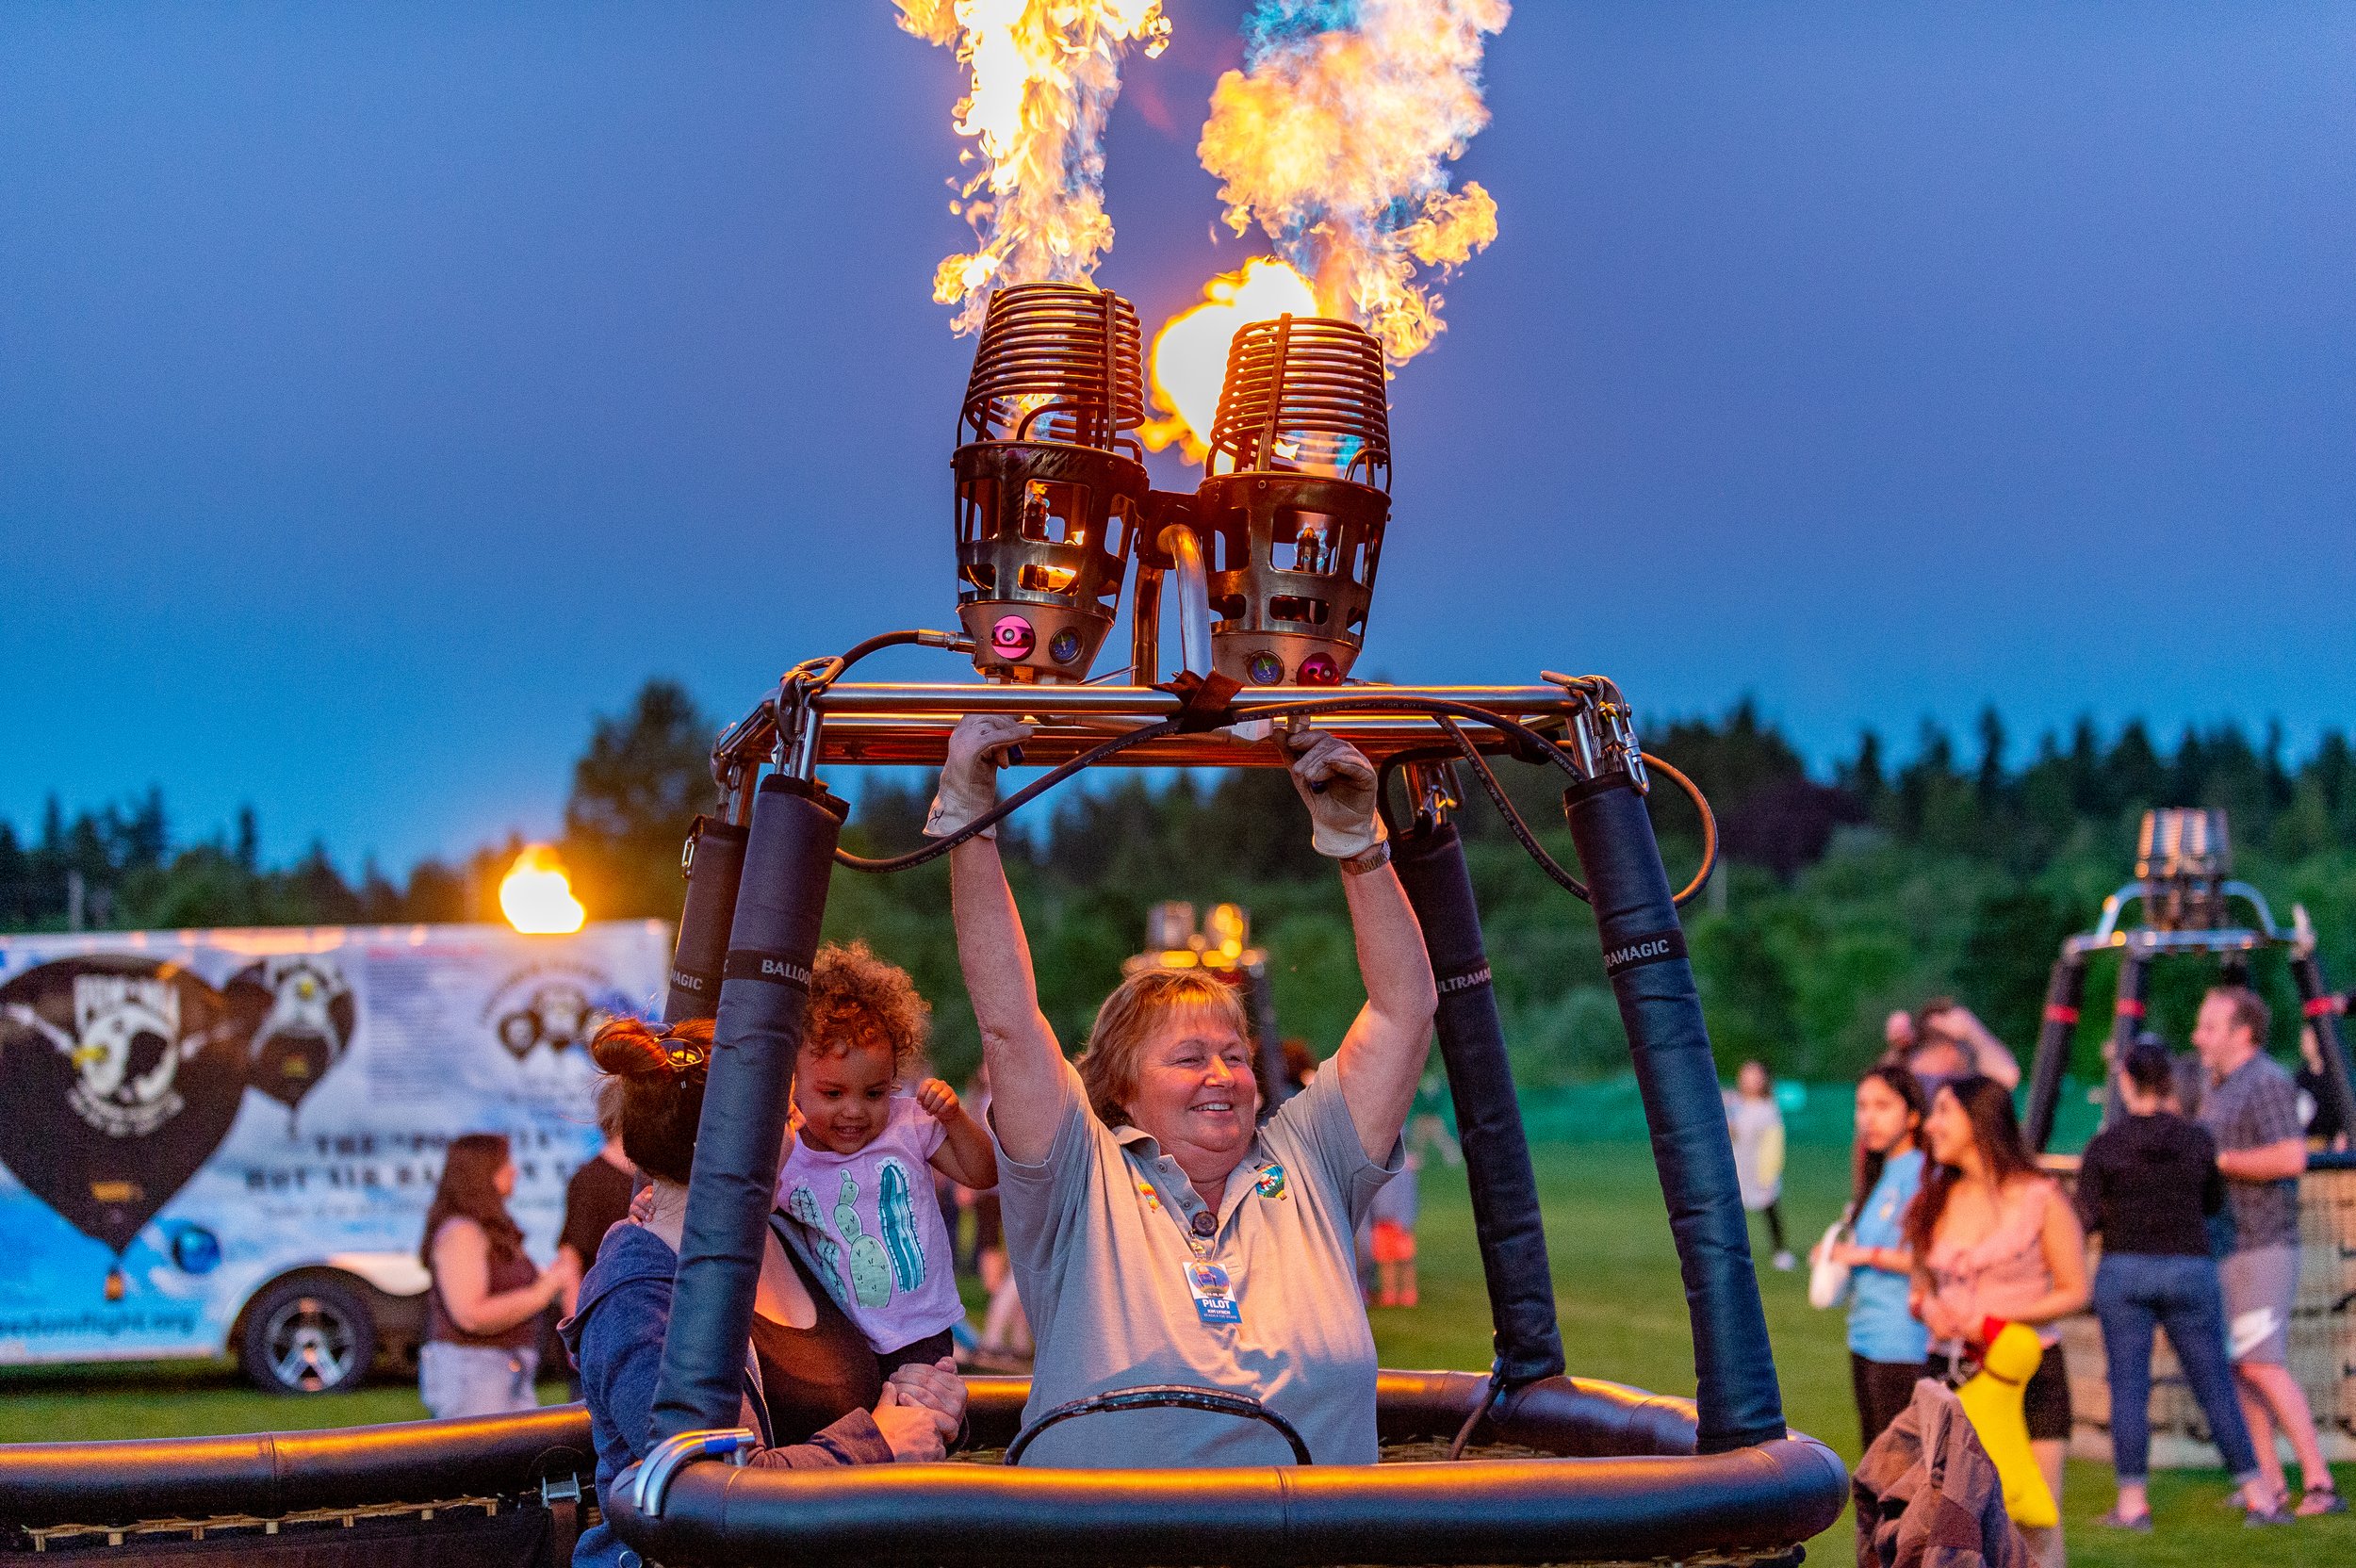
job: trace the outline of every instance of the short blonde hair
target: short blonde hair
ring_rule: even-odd
[[[1136,1092],[1138,1058],[1146,1041],[1164,1020],[1175,1013],[1201,1011],[1232,1027],[1249,1044],[1253,1037],[1239,988],[1200,970],[1152,969],[1129,976],[1103,1003],[1089,1033],[1087,1049],[1076,1065],[1095,1114],[1108,1126],[1125,1126],[1131,1119],[1124,1102]]]

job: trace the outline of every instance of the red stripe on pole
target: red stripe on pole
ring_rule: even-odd
[[[2142,1000],[2134,998],[2122,998],[2117,1003],[2116,1012],[2122,1017],[2138,1019],[2145,1016],[2146,1006]]]
[[[2080,1008],[2056,1004],[2048,1004],[2044,1011],[2044,1017],[2047,1021],[2065,1023],[2076,1023],[2080,1018]]]
[[[2303,1015],[2310,1018],[2321,1017],[2338,1011],[2331,997],[2325,995],[2307,1000],[2302,1006]]]

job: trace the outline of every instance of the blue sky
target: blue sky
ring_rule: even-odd
[[[371,852],[389,866],[554,825],[587,727],[654,673],[681,678],[714,712],[742,710],[791,662],[881,629],[951,618],[947,453],[970,351],[927,296],[931,268],[967,236],[947,207],[955,62],[893,27],[887,0],[800,4],[15,4],[0,12],[0,815],[26,824],[51,791],[75,808],[160,783],[183,835],[209,832],[252,800],[274,858],[318,836],[349,865]],[[2356,713],[2356,12],[2331,5],[1522,4],[1488,56],[1493,122],[1458,166],[1497,196],[1501,236],[1448,290],[1448,334],[1395,383],[1396,512],[1364,668],[1403,680],[1521,680],[1541,666],[1608,670],[1652,713],[1718,710],[1745,693],[1825,760],[1871,723],[1905,746],[1925,714],[1960,726],[1993,700],[2021,737],[2072,718],[2283,722],[2295,747]],[[1116,247],[1100,275],[1156,324],[1252,249],[1226,238],[1192,148],[1212,80],[1237,57],[1238,0],[1173,0],[1174,47],[1131,64],[1107,146]]]

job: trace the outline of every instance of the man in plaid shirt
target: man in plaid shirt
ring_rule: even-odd
[[[2273,1436],[2278,1429],[2290,1440],[2299,1461],[2305,1491],[2296,1511],[2302,1515],[2346,1511],[2323,1458],[2309,1403],[2287,1367],[2288,1331],[2299,1272],[2299,1180],[2308,1158],[2292,1077],[2261,1050],[2271,1024],[2265,1001],[2244,987],[2217,987],[2206,993],[2192,1037],[2204,1070],[2197,1119],[2217,1142],[2218,1169],[2226,1177],[2234,1242],[2219,1265],[2228,1323],[2228,1348],[2265,1481],[2279,1495],[2285,1484]]]

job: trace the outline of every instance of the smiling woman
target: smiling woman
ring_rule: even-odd
[[[1301,736],[1292,770],[1321,853],[1339,860],[1368,996],[1328,1070],[1262,1124],[1248,1023],[1235,992],[1197,972],[1148,970],[1125,981],[1102,1006],[1077,1069],[1066,1062],[1039,1007],[1026,940],[994,843],[985,831],[951,852],[958,951],[989,1060],[1008,1254],[1039,1346],[1025,1419],[1033,1462],[1077,1467],[1182,1467],[1302,1461],[1371,1464],[1377,1457],[1375,1348],[1356,1283],[1352,1234],[1376,1193],[1400,1168],[1399,1134],[1425,1060],[1437,995],[1420,928],[1390,862],[1368,761],[1336,738]],[[1005,717],[973,715],[957,727],[926,832],[946,837],[987,810],[994,797],[995,758],[1031,730]],[[1191,1391],[1181,1404],[1139,1404],[1174,1384]],[[1117,1407],[1090,1403],[1127,1392]]]

